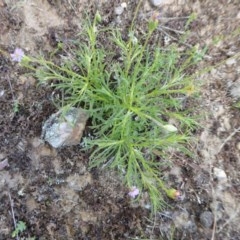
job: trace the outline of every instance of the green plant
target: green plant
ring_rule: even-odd
[[[17,237],[17,239],[19,239],[18,235],[19,235],[24,232],[27,228],[26,223],[22,221],[18,221],[16,224],[15,230],[12,232],[12,236],[13,238]],[[22,240],[35,240],[35,237],[28,237],[26,238],[20,238]]]
[[[13,111],[14,113],[18,113],[19,111],[19,101],[17,100],[15,100],[13,104]]]
[[[26,226],[25,222],[22,221],[18,221],[16,225],[16,227],[14,231],[12,233],[12,237],[16,237],[17,236],[21,233],[26,230]]]
[[[192,78],[186,74],[186,70],[192,63],[196,64],[199,59],[195,54],[180,56],[177,47],[173,45],[166,49],[151,45],[151,37],[157,26],[157,21],[150,19],[146,34],[137,38],[131,26],[127,41],[123,39],[120,31],[111,29],[101,29],[99,25],[100,17],[97,13],[92,24],[89,19],[81,35],[82,41],[76,43],[74,47],[66,52],[59,64],[41,57],[36,59],[25,57],[22,64],[34,70],[41,84],[50,83],[56,89],[60,90],[65,93],[62,102],[63,107],[80,106],[87,110],[91,120],[91,127],[94,139],[85,138],[85,150],[91,151],[90,162],[90,167],[98,167],[104,164],[117,170],[124,175],[126,184],[130,187],[135,186],[142,190],[147,190],[151,200],[153,212],[160,208],[164,204],[162,190],[174,199],[175,193],[172,189],[167,189],[162,179],[161,167],[169,163],[168,159],[173,151],[177,151],[190,154],[185,145],[188,141],[190,132],[196,125],[196,121],[192,118],[190,110],[184,108],[184,101],[194,93],[196,88]],[[110,47],[101,45],[100,37],[104,34]],[[117,61],[113,60],[115,56],[114,50],[121,56]]]

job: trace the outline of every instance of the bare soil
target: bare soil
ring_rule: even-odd
[[[138,31],[141,31],[141,26],[154,14],[158,14],[160,27],[156,34],[156,38],[161,38],[163,48],[174,41],[182,52],[195,44],[200,48],[207,46],[208,51],[199,69],[212,66],[210,71],[196,74],[196,79],[202,85],[196,113],[200,114],[200,128],[193,133],[195,140],[190,147],[194,157],[188,159],[178,156],[173,156],[171,168],[164,172],[164,177],[168,185],[179,189],[183,195],[180,201],[171,201],[166,199],[168,206],[152,218],[145,202],[133,204],[127,196],[128,190],[122,183],[121,177],[112,171],[101,169],[88,170],[88,157],[86,153],[81,152],[80,146],[68,147],[58,150],[52,148],[40,139],[42,126],[45,120],[57,110],[52,102],[52,89],[46,86],[39,86],[35,79],[26,75],[26,70],[11,61],[10,55],[16,47],[23,49],[27,55],[38,55],[40,51],[46,53],[51,53],[60,42],[76,39],[76,34],[80,33],[84,11],[92,16],[98,8],[103,20],[102,24],[119,27],[123,29],[127,28],[133,17],[133,13],[138,1],[126,0],[127,7],[120,16],[116,14],[116,9],[124,1],[104,0],[99,1],[75,0],[38,1],[22,0],[0,0],[0,162],[7,158],[10,165],[0,170],[0,240],[14,239],[10,236],[14,229],[14,220],[26,222],[27,228],[20,236],[22,240],[32,237],[41,240],[58,239],[80,240],[139,239],[197,239],[236,240],[240,239],[240,132],[240,110],[234,106],[237,100],[236,92],[240,83],[240,30],[240,0],[231,1],[213,0],[200,1],[186,0],[164,1],[172,4],[164,4],[159,7],[153,7],[145,0],[138,17]],[[188,27],[189,33],[185,42],[181,44],[180,40],[189,15],[194,12],[197,17]],[[18,110],[14,112],[14,104],[18,100]]]

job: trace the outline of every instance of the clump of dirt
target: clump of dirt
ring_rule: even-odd
[[[167,200],[169,206],[152,218],[145,202],[140,204],[131,202],[127,194],[129,190],[124,187],[121,177],[112,171],[96,169],[88,170],[88,155],[82,152],[80,146],[68,147],[56,151],[40,139],[43,122],[57,110],[52,101],[52,90],[46,86],[39,86],[34,78],[25,74],[26,70],[11,61],[10,55],[16,47],[22,48],[26,54],[38,55],[40,51],[48,54],[54,51],[59,42],[67,42],[72,39],[76,39],[76,34],[80,33],[84,12],[92,14],[98,9],[102,17],[102,24],[106,26],[115,26],[126,32],[133,18],[136,1],[128,0],[121,14],[115,10],[123,3],[119,1],[98,1],[90,4],[86,1],[19,1],[0,1],[0,118],[0,161],[8,159],[9,166],[0,171],[0,226],[1,230],[0,239],[10,239],[14,226],[13,220],[26,222],[27,228],[20,237],[35,237],[41,239],[123,239],[138,237],[153,239],[239,239],[239,228],[240,166],[240,146],[239,124],[240,112],[234,105],[238,99],[232,89],[238,87],[240,59],[235,58],[223,61],[240,53],[239,35],[240,17],[240,7],[237,0],[226,4],[222,1],[176,1],[170,5],[164,4],[154,9],[146,0],[141,6],[137,20],[138,26],[136,31],[140,34],[148,19],[155,16],[159,19],[159,27],[153,40],[153,44],[157,42],[163,47],[175,43],[182,52],[194,46],[208,47],[201,67],[222,63],[203,74],[196,74],[196,78],[205,86],[201,91],[198,113],[201,112],[200,129],[194,133],[197,143],[191,147],[195,157],[190,159],[180,156],[173,156],[173,166],[164,175],[166,182],[181,191],[181,198],[178,202]],[[197,18],[188,25],[189,35],[185,35],[188,16],[194,12]],[[192,104],[190,98],[188,105]]]

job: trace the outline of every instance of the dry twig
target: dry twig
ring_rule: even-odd
[[[13,217],[14,228],[16,229],[17,226],[14,212],[13,205],[13,201],[11,197],[10,193],[8,190],[8,195],[10,203],[11,209],[12,219]],[[19,237],[17,233],[16,239],[19,240]]]
[[[218,153],[220,152],[227,142],[231,140],[234,135],[239,132],[240,132],[240,127],[236,129],[235,129],[224,141],[220,147]]]

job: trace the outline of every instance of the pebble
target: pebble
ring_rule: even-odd
[[[211,228],[212,224],[213,224],[213,220],[214,218],[212,212],[208,211],[203,211],[205,212],[201,213],[200,217],[200,221],[202,225],[206,228]]]
[[[191,233],[195,233],[197,231],[197,227],[196,223],[194,219],[194,217],[192,214],[188,222],[187,223],[186,227],[185,227],[187,231]]]
[[[174,2],[174,0],[150,0],[150,3],[155,7],[157,7],[161,5],[168,4],[173,4]]]
[[[116,15],[121,15],[123,13],[124,9],[122,6],[118,6],[120,7],[116,7],[114,10]]]
[[[2,97],[5,93],[5,91],[4,90],[0,90],[0,97]]]
[[[5,159],[4,160],[0,162],[0,170],[3,170],[4,168],[9,166],[8,159],[7,158]]]
[[[194,216],[190,216],[188,212],[186,211],[178,211],[174,212],[172,217],[176,228],[181,229],[183,229],[191,233],[196,232],[197,227],[194,218]]]
[[[162,2],[162,0],[152,0],[150,1],[153,6],[159,6]]]
[[[237,59],[231,58],[227,60],[226,63],[227,66],[231,66],[236,64],[237,63],[236,60]]]
[[[223,116],[222,121],[223,119],[223,127],[224,127],[226,131],[231,131],[231,126],[230,122],[231,122],[230,118],[226,117],[228,116]]]
[[[121,2],[121,7],[126,8],[127,8],[127,4],[128,3],[124,2],[122,4]]]
[[[234,98],[240,98],[240,84],[234,84],[232,88],[230,90],[230,95]]]
[[[214,176],[218,181],[222,183],[227,182],[227,176],[224,170],[223,170],[219,168],[214,167],[213,172]]]
[[[240,142],[238,142],[236,146],[239,151],[240,149]]]
[[[238,12],[237,17],[237,19],[240,19],[240,12]]]
[[[88,117],[86,113],[83,109],[79,108],[70,108],[67,112],[63,114],[61,110],[54,114],[50,116],[50,117],[43,125],[41,138],[48,142],[52,147],[57,148],[79,144],[87,121]]]
[[[175,227],[179,229],[186,225],[186,223],[187,223],[189,219],[189,215],[188,212],[185,212],[177,211],[173,213],[173,221],[175,225]]]

